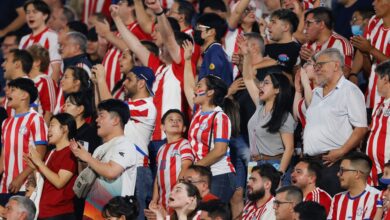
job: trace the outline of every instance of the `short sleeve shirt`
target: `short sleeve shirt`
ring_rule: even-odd
[[[342,75],[335,89],[325,96],[323,96],[323,89],[320,87],[314,88],[313,97],[310,105],[308,106],[306,114],[306,126],[304,130],[304,153],[312,156],[324,153],[331,150],[338,149],[346,142],[352,133],[354,127],[367,127],[366,107],[365,106],[364,96],[358,87],[346,79]]]
[[[250,147],[251,155],[257,155],[262,154],[266,155],[273,156],[284,153],[284,147],[280,132],[281,133],[293,133],[296,126],[296,122],[290,112],[285,116],[286,118],[280,128],[279,132],[273,133],[268,132],[267,129],[262,127],[269,122],[272,112],[265,115],[263,114],[264,104],[259,104],[256,109],[256,111],[251,118],[248,123],[248,127]]]

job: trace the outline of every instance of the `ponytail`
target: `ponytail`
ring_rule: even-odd
[[[239,113],[240,107],[237,101],[233,99],[226,97],[224,99],[223,105],[221,106],[223,110],[228,116],[231,122],[231,136],[233,137],[237,137],[240,133],[240,117]]]

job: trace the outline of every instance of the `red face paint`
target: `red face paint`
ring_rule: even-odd
[[[197,90],[196,92],[196,96],[202,96],[206,95],[206,91],[202,90]]]

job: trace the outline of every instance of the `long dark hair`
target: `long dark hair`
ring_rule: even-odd
[[[93,95],[94,91],[94,85],[91,80],[87,72],[82,68],[74,66],[70,66],[66,68],[65,71],[69,69],[72,70],[72,74],[74,78],[74,80],[79,80],[80,82],[80,88],[78,92],[86,93],[90,95]]]
[[[292,97],[292,87],[288,78],[284,74],[280,73],[269,73],[265,75],[270,76],[274,89],[279,89],[279,93],[276,95],[275,100],[273,106],[271,118],[262,128],[267,128],[267,132],[274,133],[279,132],[282,125],[287,119],[289,113],[291,113],[293,101]]]
[[[188,196],[191,197],[195,197],[197,202],[197,204],[195,210],[194,210],[187,215],[187,219],[193,219],[193,216],[194,218],[196,214],[199,206],[202,199],[199,191],[197,187],[191,183],[187,182],[182,182],[180,183],[185,185],[185,188]],[[177,213],[176,215],[176,211],[172,216],[171,220],[177,220],[178,218]]]
[[[83,106],[84,108],[84,110],[82,114],[83,119],[85,119],[89,117],[95,117],[96,113],[96,111],[95,107],[93,103],[92,97],[91,97],[87,94],[80,92],[74,92],[76,93],[71,93],[67,95],[67,100],[68,98],[71,104],[78,106]]]
[[[76,123],[72,115],[71,115],[67,113],[58,113],[60,114],[53,115],[50,120],[50,121],[54,119],[58,120],[62,127],[63,126],[67,126],[68,130],[68,134],[67,136],[68,140],[69,140],[75,137],[77,129]]]
[[[231,121],[232,129],[232,136],[236,136],[239,134],[240,130],[240,124],[239,107],[238,103],[234,100],[226,97],[228,91],[228,87],[224,81],[220,78],[214,75],[208,75],[204,77],[206,82],[207,88],[209,90],[214,90],[214,94],[211,100],[211,104],[216,106],[220,106],[228,116]]]

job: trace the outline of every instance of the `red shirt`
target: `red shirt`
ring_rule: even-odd
[[[70,180],[65,186],[60,189],[58,189],[45,178],[40,202],[39,213],[39,218],[46,218],[55,216],[74,212],[73,198],[74,198],[73,186],[77,175],[73,175],[73,176]],[[47,163],[47,167],[53,172],[58,173],[61,169],[77,174],[77,161],[69,147],[67,147],[58,151],[55,150],[52,154]]]
[[[218,200],[219,198],[210,192],[209,193],[205,195],[202,199],[202,202],[205,202],[213,200]]]

